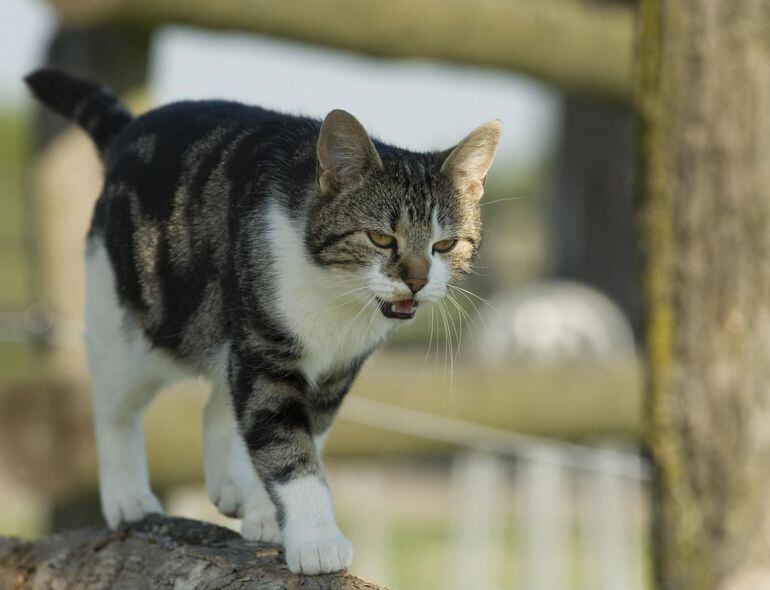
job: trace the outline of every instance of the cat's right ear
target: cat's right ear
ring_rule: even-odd
[[[382,162],[371,139],[361,123],[350,113],[338,109],[330,112],[323,121],[317,145],[317,182],[321,193],[328,196],[334,196],[349,183],[354,182],[374,168],[382,168]]]
[[[502,124],[500,120],[492,120],[477,128],[462,140],[445,159],[441,167],[441,171],[449,176],[456,187],[462,192],[469,195],[478,200],[482,198],[484,185],[487,174],[492,164],[502,131]]]

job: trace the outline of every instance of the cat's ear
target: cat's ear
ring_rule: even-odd
[[[480,199],[483,195],[483,187],[488,171],[492,164],[502,131],[502,124],[500,120],[492,120],[477,128],[463,139],[448,155],[441,166],[441,171],[449,176],[458,190],[475,198]]]
[[[338,109],[330,112],[323,121],[317,145],[317,181],[321,194],[332,196],[336,194],[347,184],[355,181],[373,169],[382,168],[382,163],[373,143],[363,126],[354,116],[343,110]]]

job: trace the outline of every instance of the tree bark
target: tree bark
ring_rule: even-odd
[[[658,468],[654,541],[659,585],[666,590],[729,590],[770,588],[770,273],[770,116],[770,2],[766,0],[645,0],[641,3],[639,76],[638,83],[641,227],[646,259],[644,278],[648,312],[649,443]]]
[[[383,57],[430,58],[517,70],[531,75],[571,92],[605,99],[629,101],[632,88],[632,53],[633,9],[625,4],[568,0],[517,0],[513,3],[494,0],[382,0],[362,2],[343,0],[223,0],[98,0],[50,0],[64,26],[88,26],[113,23],[130,23],[150,27],[172,23],[241,30],[361,52]]]
[[[286,590],[385,590],[380,586],[360,579],[346,572],[319,576],[298,576],[290,573],[285,564],[282,550],[276,545],[247,542],[236,533],[225,528],[187,519],[150,516],[137,523],[126,525],[114,532],[103,529],[86,529],[67,532],[30,542],[0,537],[0,588],[19,590],[53,588],[85,589],[100,588],[124,589],[151,588]]]

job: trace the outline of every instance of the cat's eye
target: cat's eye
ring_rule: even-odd
[[[393,248],[396,244],[396,240],[394,236],[373,231],[367,231],[367,235],[372,243],[376,246],[383,248]]]
[[[457,243],[457,239],[444,239],[446,240],[441,240],[433,244],[433,252],[445,253],[451,251]]]

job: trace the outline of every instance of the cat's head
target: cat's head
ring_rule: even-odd
[[[500,121],[491,121],[477,128],[452,149],[434,153],[416,153],[372,141],[360,122],[347,112],[336,109],[328,115],[322,125],[317,146],[316,200],[308,219],[306,242],[313,260],[340,275],[340,292],[350,291],[359,301],[376,303],[387,318],[411,319],[420,303],[440,300],[446,293],[448,286],[468,271],[481,239],[480,201],[486,175],[492,163],[502,128]]]

